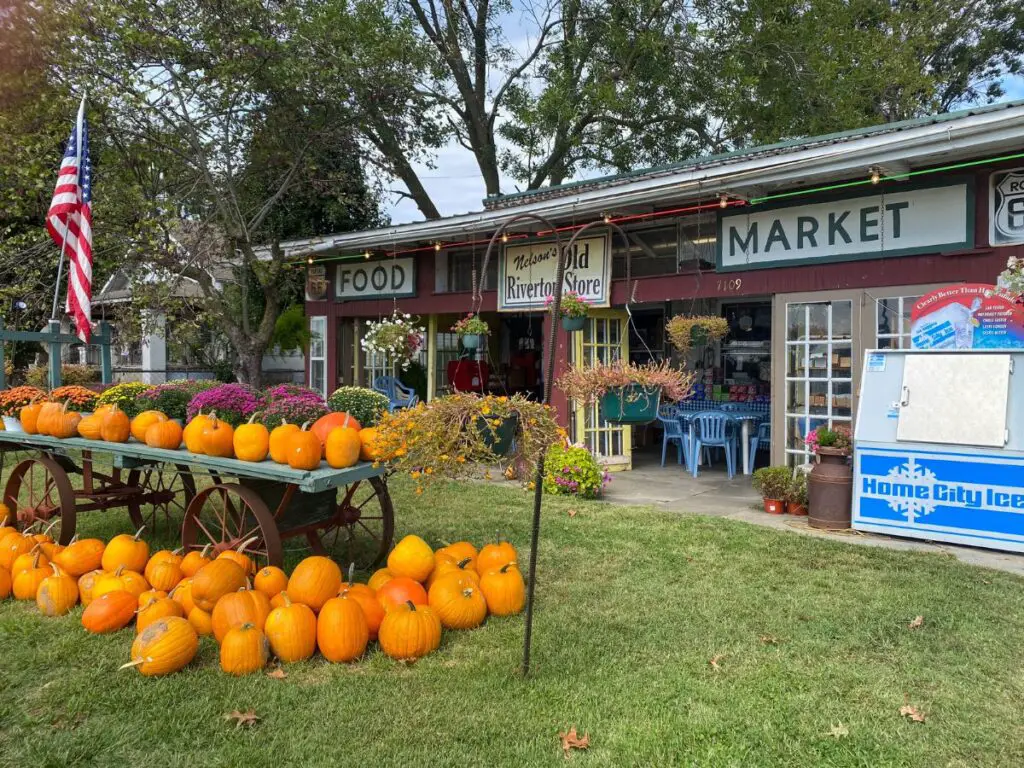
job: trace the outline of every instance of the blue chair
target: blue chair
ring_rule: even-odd
[[[720,404],[719,409],[726,412],[731,412],[743,410],[748,410],[748,404],[739,402],[725,402]]]
[[[393,412],[398,409],[411,407],[417,404],[418,397],[413,389],[405,386],[394,376],[378,376],[373,383],[373,389],[387,397],[389,401],[389,411]]]
[[[750,445],[751,464],[756,458],[756,454],[760,448],[770,449],[771,439],[771,426],[770,421],[764,421],[759,424],[755,435],[751,438]]]
[[[669,442],[675,442],[677,446],[677,460],[680,465],[684,464],[689,465],[689,456],[687,448],[688,437],[680,420],[678,410],[672,406],[662,406],[659,410],[658,417],[663,429],[663,440],[661,466],[665,467],[667,450]]]
[[[702,450],[711,447],[719,447],[724,450],[727,468],[730,479],[735,476],[737,437],[736,423],[727,413],[720,411],[705,411],[694,415],[692,419],[695,427],[694,438],[694,444],[691,450],[691,469],[693,477],[698,477],[698,459],[701,455]]]

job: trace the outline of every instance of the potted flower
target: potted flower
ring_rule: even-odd
[[[377,425],[384,414],[389,411],[389,401],[387,396],[369,388],[354,386],[342,386],[334,391],[327,400],[330,411],[348,413],[364,427],[372,427]]]
[[[425,329],[417,325],[409,314],[399,313],[396,309],[390,317],[374,322],[367,323],[366,331],[360,343],[363,351],[369,354],[383,355],[390,364],[406,370],[423,346]]]
[[[549,448],[545,458],[543,487],[545,493],[556,495],[569,495],[587,499],[595,499],[600,497],[611,478],[608,472],[603,470],[590,450],[584,445],[555,444]]]
[[[186,380],[176,381],[154,386],[141,393],[136,400],[136,405],[141,411],[148,410],[156,410],[165,414],[168,418],[182,424],[186,423],[188,406],[192,399],[199,393],[219,386],[219,382],[212,379],[205,380]]]
[[[674,402],[687,398],[692,390],[693,374],[672,367],[665,361],[643,365],[617,361],[609,364],[600,363],[591,367],[574,367],[561,376],[556,384],[570,399],[585,403],[599,402],[604,421],[615,424],[646,424],[655,421],[662,399]]]
[[[194,395],[186,410],[187,422],[191,422],[200,412],[205,413],[216,412],[218,419],[227,423],[236,428],[248,420],[250,416],[265,405],[261,394],[242,384],[221,384]]]
[[[791,515],[796,516],[807,516],[808,494],[808,488],[807,475],[802,471],[798,470],[790,482],[785,499],[786,503],[786,512]]]
[[[724,338],[729,332],[728,322],[725,318],[708,315],[679,315],[672,318],[666,325],[666,332],[673,345],[681,352],[686,352],[694,345],[704,345]]]
[[[463,318],[456,322],[450,329],[458,335],[464,348],[469,349],[477,349],[480,344],[480,340],[482,336],[489,336],[491,331],[487,323],[475,313],[469,313]]]
[[[143,409],[139,407],[137,400],[142,393],[150,389],[152,385],[141,382],[129,381],[110,386],[102,391],[97,398],[95,406],[110,405],[115,405],[132,419]]]
[[[811,471],[808,480],[808,516],[811,527],[826,529],[846,529],[850,527],[852,500],[852,469],[848,461],[853,448],[849,427],[839,426],[828,428],[823,426],[811,431],[804,440],[818,458]]]
[[[568,332],[576,332],[582,330],[585,326],[587,316],[592,305],[576,291],[568,291],[562,295],[559,315],[563,329]],[[554,296],[548,296],[545,302],[546,308],[553,309]]]
[[[69,410],[79,412],[84,416],[88,415],[94,410],[98,394],[94,391],[79,385],[67,385],[53,389],[50,393],[50,400],[59,403],[67,403]]]
[[[755,471],[752,480],[753,486],[762,496],[765,513],[779,515],[784,514],[787,496],[790,488],[791,480],[791,470],[787,467],[765,467]]]
[[[0,391],[0,414],[3,420],[3,424],[6,431],[22,431],[19,416],[21,409],[37,400],[45,399],[45,393],[41,389],[30,386],[19,386]]]

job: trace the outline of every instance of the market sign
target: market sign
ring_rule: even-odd
[[[973,187],[968,181],[944,185],[924,188],[895,186],[884,193],[845,197],[809,204],[754,205],[721,213],[718,220],[717,257],[718,272],[789,266],[799,264],[858,260],[957,250],[974,247]]]
[[[554,294],[557,262],[556,242],[505,245],[499,264],[498,311],[519,311],[544,308],[546,299]],[[608,307],[610,299],[611,257],[606,236],[591,238],[581,238],[574,243],[572,253],[567,253],[564,244],[562,248],[565,263],[563,291],[574,291],[597,307]]]
[[[939,289],[923,296],[914,303],[911,316],[911,344],[914,349],[1024,349],[1024,309],[996,290],[995,286],[980,284],[963,284]]]
[[[995,173],[990,176],[990,212],[989,243],[994,246],[1002,246],[1024,243],[1024,167]]]
[[[416,277],[415,260],[411,257],[404,257],[385,260],[341,263],[336,267],[335,287],[337,300],[354,300],[416,296]]]

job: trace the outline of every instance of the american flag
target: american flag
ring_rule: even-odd
[[[91,192],[91,165],[88,146],[88,129],[84,114],[85,102],[83,97],[61,166],[54,193],[47,216],[46,226],[56,244],[62,248],[61,256],[67,255],[69,260],[68,277],[67,312],[74,317],[77,335],[83,342],[88,343],[91,332],[92,239]]]

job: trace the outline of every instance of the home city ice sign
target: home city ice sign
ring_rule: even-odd
[[[516,311],[544,309],[546,299],[554,294],[557,243],[548,242],[505,246],[499,264],[498,311]],[[607,236],[577,239],[571,253],[564,253],[565,265],[563,291],[575,291],[595,307],[608,307],[610,299],[611,259]]]

